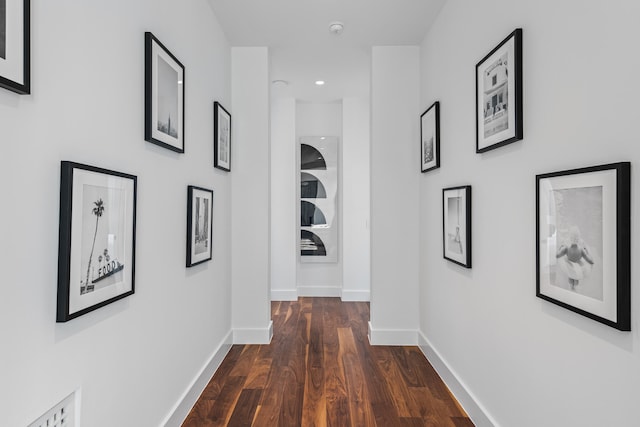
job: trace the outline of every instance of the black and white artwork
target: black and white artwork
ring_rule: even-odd
[[[338,216],[337,212],[338,176],[338,138],[330,135],[320,137],[301,137],[300,142],[300,244],[301,262],[307,263],[338,262]]]
[[[522,29],[516,29],[476,65],[476,151],[480,153],[523,139],[522,116]]]
[[[471,268],[471,186],[465,186],[453,187],[443,189],[443,254],[444,258],[467,268]]]
[[[613,164],[552,173],[537,176],[537,296],[598,320],[620,329],[629,328],[627,311],[629,287],[629,182],[630,168],[629,163]]]
[[[0,87],[21,94],[30,94],[30,0],[0,0]]]
[[[61,188],[58,299],[57,322],[64,322],[128,295],[134,293],[134,267],[136,191],[137,180],[135,176],[65,161],[61,165]]]
[[[214,167],[227,171],[230,171],[231,141],[231,114],[219,103],[214,101]]]
[[[439,102],[435,101],[421,116],[421,172],[426,172],[440,167],[440,141],[439,118]]]
[[[213,191],[208,189],[194,186],[188,186],[187,209],[187,249],[186,266],[190,267],[212,259],[212,225]]]
[[[152,33],[146,31],[145,36],[145,140],[180,153],[184,153],[184,114],[185,70],[183,65],[176,59]]]

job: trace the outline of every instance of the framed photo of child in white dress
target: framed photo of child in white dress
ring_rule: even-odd
[[[471,268],[471,185],[467,185],[443,189],[443,258],[467,268]]]
[[[630,331],[630,162],[603,165],[536,175],[536,259],[536,296],[622,331]]]

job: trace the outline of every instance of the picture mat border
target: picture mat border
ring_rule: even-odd
[[[567,170],[536,175],[536,296],[542,299],[609,326],[622,331],[631,331],[631,240],[630,236],[631,228],[631,205],[630,201],[631,193],[631,162],[619,162],[595,166]],[[603,171],[615,171],[615,237],[615,249],[616,253],[615,266],[615,285],[610,285],[615,291],[616,297],[614,303],[616,316],[615,320],[609,319],[544,294],[541,289],[540,229],[541,223],[540,184],[541,180],[572,175],[588,174]],[[606,287],[606,276],[603,272],[603,286]],[[603,289],[603,300],[607,294],[606,289]],[[580,299],[589,298],[586,295]],[[605,207],[603,206],[603,220]],[[603,205],[605,200],[603,195]]]
[[[440,167],[440,105],[439,101],[435,101],[432,105],[425,110],[420,117],[421,118],[420,129],[420,153],[421,173],[424,173]],[[423,161],[424,144],[423,135],[423,128],[424,120],[428,118],[432,109],[434,109],[434,125],[435,123],[434,131],[435,135],[434,148],[434,161],[428,163],[430,164],[435,162],[434,166],[426,167]]]
[[[213,252],[213,203],[214,191],[206,188],[190,185],[189,184],[187,195],[187,224],[186,247],[186,267],[192,267],[211,260]],[[193,253],[194,248],[192,239],[194,223],[193,222],[193,210],[194,196],[196,192],[202,192],[210,194],[209,211],[209,243],[208,258],[201,259]]]
[[[180,153],[185,153],[185,88],[186,84],[185,75],[185,67],[152,33],[147,31],[145,34],[145,140],[173,151]],[[174,68],[182,78],[181,88],[178,92],[179,97],[178,108],[178,117],[180,122],[177,128],[179,133],[177,139],[157,131],[157,94],[154,90],[154,82],[157,82],[157,60],[158,56],[163,56],[172,60],[181,70]]]
[[[483,153],[523,139],[523,67],[522,52],[523,48],[522,39],[522,28],[516,28],[488,54],[476,64],[476,153]],[[513,37],[514,41],[514,92],[514,108],[509,108],[509,111],[514,111],[514,135],[505,139],[480,147],[480,118],[482,109],[480,106],[480,85],[479,72],[481,66],[509,42]]]
[[[449,261],[469,269],[472,268],[472,239],[472,226],[471,217],[472,189],[471,185],[464,185],[455,187],[443,188],[442,207],[442,224],[443,254],[443,258]],[[445,207],[446,193],[449,191],[455,191],[458,190],[464,190],[465,210],[465,219],[466,237],[465,242],[466,258],[466,262],[462,262],[447,256],[446,240],[447,236],[446,231],[446,214],[447,212]]]
[[[137,176],[102,168],[70,161],[61,161],[60,203],[58,266],[57,307],[56,322],[62,323],[81,316],[116,301],[124,298],[135,293],[135,258],[136,236],[137,194]],[[71,277],[72,241],[76,238],[72,235],[73,229],[73,198],[75,170],[106,175],[131,180],[132,192],[131,197],[132,201],[131,238],[125,244],[125,248],[131,243],[131,262],[130,276],[130,290],[70,313],[71,303],[70,293],[72,289],[70,281]]]
[[[231,115],[217,100],[214,103],[214,167],[229,172],[232,170],[230,168],[231,164],[231,151],[232,119]],[[220,162],[219,157],[219,116],[220,110],[228,116],[229,124],[228,153],[228,162],[225,164]]]
[[[17,47],[17,51],[21,51],[21,60],[11,63],[5,59],[0,59],[0,87],[16,93],[25,95],[31,93],[31,57],[30,17],[31,11],[30,4],[30,0],[7,0],[7,11],[6,15],[7,23],[5,36],[6,38],[7,52],[10,48]],[[10,19],[10,8],[11,4],[22,5],[22,14],[23,20],[19,23],[15,23]],[[11,33],[21,33],[22,46],[10,46]],[[15,31],[11,31],[12,24],[21,25],[23,26]]]

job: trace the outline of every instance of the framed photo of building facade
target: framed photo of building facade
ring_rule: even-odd
[[[21,94],[30,94],[30,0],[0,0],[0,87]]]
[[[443,255],[445,259],[470,269],[472,265],[471,248],[471,185],[467,185],[443,189]]]
[[[150,32],[145,32],[145,140],[183,154],[185,149],[184,128],[185,68],[171,52]]]
[[[481,153],[523,139],[522,41],[522,29],[516,29],[476,65],[476,152]]]
[[[194,186],[188,186],[187,209],[187,248],[186,267],[191,267],[212,259],[212,213],[213,191],[208,189]]]
[[[62,161],[61,169],[57,314],[57,322],[65,322],[134,293],[136,211],[137,181],[136,176],[72,162]]]
[[[219,103],[214,101],[214,167],[227,171],[230,171],[231,141],[231,114]]]
[[[421,116],[421,172],[426,172],[440,167],[440,139],[439,116],[439,102],[435,101]]]
[[[536,295],[543,299],[620,330],[630,331],[630,162],[617,163],[536,175],[536,262]]]

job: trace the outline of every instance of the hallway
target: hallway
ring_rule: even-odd
[[[272,317],[274,324],[274,335],[270,345],[234,345],[184,422],[183,427],[238,426],[403,426],[435,426],[464,427],[474,426],[417,347],[370,346],[367,337],[367,323],[369,319],[369,304],[362,302],[342,302],[337,298],[299,298],[298,302],[272,302]]]

